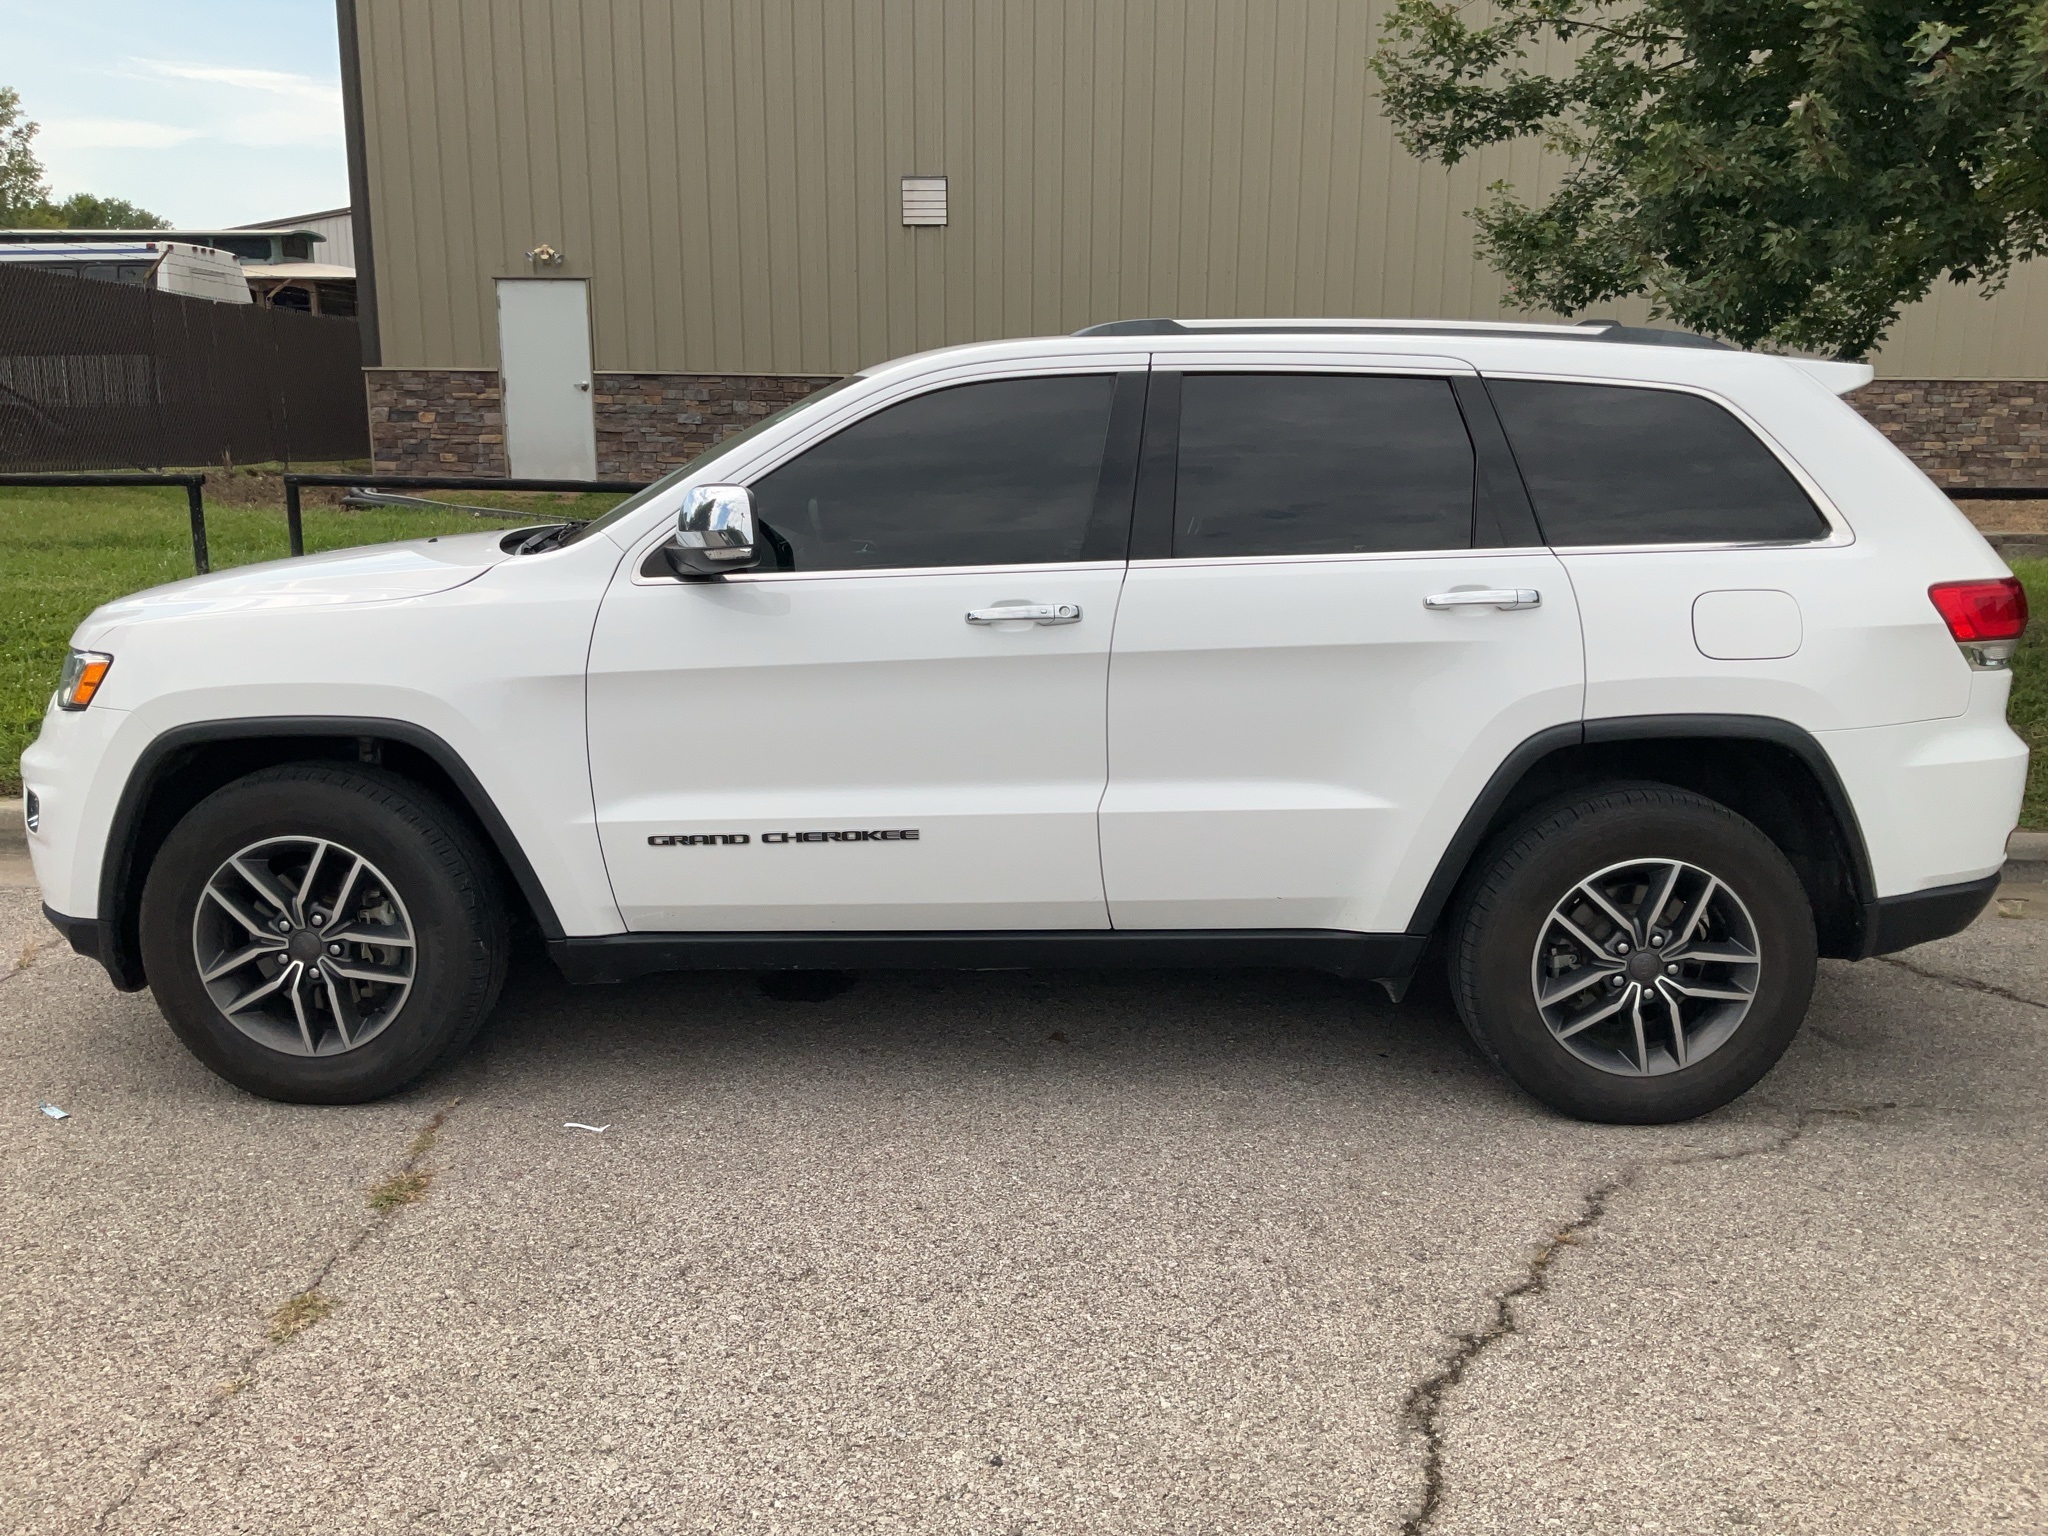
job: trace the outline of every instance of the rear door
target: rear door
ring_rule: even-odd
[[[1450,360],[1271,356],[1188,361],[1154,372],[1133,551],[1115,636],[1109,687],[1110,776],[1102,811],[1103,866],[1113,926],[1122,929],[1308,929],[1400,933],[1466,810],[1509,750],[1540,729],[1580,719],[1584,674],[1577,606],[1560,562],[1541,546],[1497,423],[1472,370]]]

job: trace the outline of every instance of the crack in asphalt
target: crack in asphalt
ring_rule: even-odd
[[[261,1339],[241,1350],[231,1377],[178,1431],[147,1449],[136,1464],[125,1487],[98,1513],[92,1529],[101,1536],[108,1530],[110,1521],[136,1496],[156,1464],[165,1456],[188,1445],[241,1393],[254,1384],[256,1372],[266,1358],[287,1347],[313,1324],[309,1323],[280,1334],[274,1326]],[[310,1281],[285,1304],[316,1294],[337,1268],[394,1219],[402,1204],[380,1206],[371,1202],[371,1215],[325,1257]],[[392,1178],[418,1173],[449,1115],[460,1102],[458,1097],[433,1114],[414,1136],[403,1159]]]
[[[1929,970],[1892,955],[1874,957],[1883,963],[1923,978],[1964,989],[1992,995],[2038,1009],[2048,1010],[2048,1003],[1975,978]]]
[[[40,959],[44,951],[61,943],[61,936],[40,941],[31,940],[24,942],[17,962],[4,972],[0,972],[0,984],[5,982],[20,974],[33,968]]]
[[[1648,1173],[1705,1164],[1733,1162],[1783,1153],[1804,1138],[1812,1121],[1826,1117],[1857,1118],[1897,1109],[1932,1107],[1889,1102],[1798,1111],[1795,1120],[1766,1143],[1727,1152],[1697,1153],[1636,1163],[1584,1193],[1578,1213],[1543,1242],[1518,1281],[1494,1295],[1492,1319],[1482,1328],[1458,1336],[1454,1350],[1438,1369],[1411,1388],[1402,1405],[1402,1421],[1421,1437],[1424,1447],[1423,1488],[1418,1504],[1400,1526],[1401,1536],[1426,1536],[1441,1509],[1446,1487],[1443,1421],[1447,1399],[1479,1358],[1503,1339],[1519,1331],[1516,1303],[1544,1295],[1550,1288],[1553,1264],[1563,1249],[1578,1245],[1583,1235],[1598,1226],[1618,1196],[1631,1189]]]

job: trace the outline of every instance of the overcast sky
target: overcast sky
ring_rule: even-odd
[[[43,126],[35,144],[57,198],[81,191],[127,199],[184,227],[232,226],[345,206],[348,200],[334,0],[0,0],[0,83],[19,90],[25,115]]]

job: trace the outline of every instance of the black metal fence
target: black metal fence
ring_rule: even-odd
[[[290,556],[304,555],[301,487],[306,485],[391,490],[415,489],[560,492],[575,493],[606,492],[634,493],[645,488],[645,482],[621,481],[578,481],[492,477],[405,476],[400,475],[362,476],[287,473],[283,477],[286,500],[287,533]],[[538,524],[549,520],[541,509],[506,509],[499,514],[511,519],[526,518]]]
[[[0,471],[83,470],[269,462],[315,462],[366,458],[370,452],[357,322],[259,306],[218,303],[124,284],[0,265]]]

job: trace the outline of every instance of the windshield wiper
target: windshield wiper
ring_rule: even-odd
[[[524,555],[541,552],[556,547],[565,536],[585,525],[586,520],[570,520],[539,529],[522,540],[511,552],[515,555]]]

